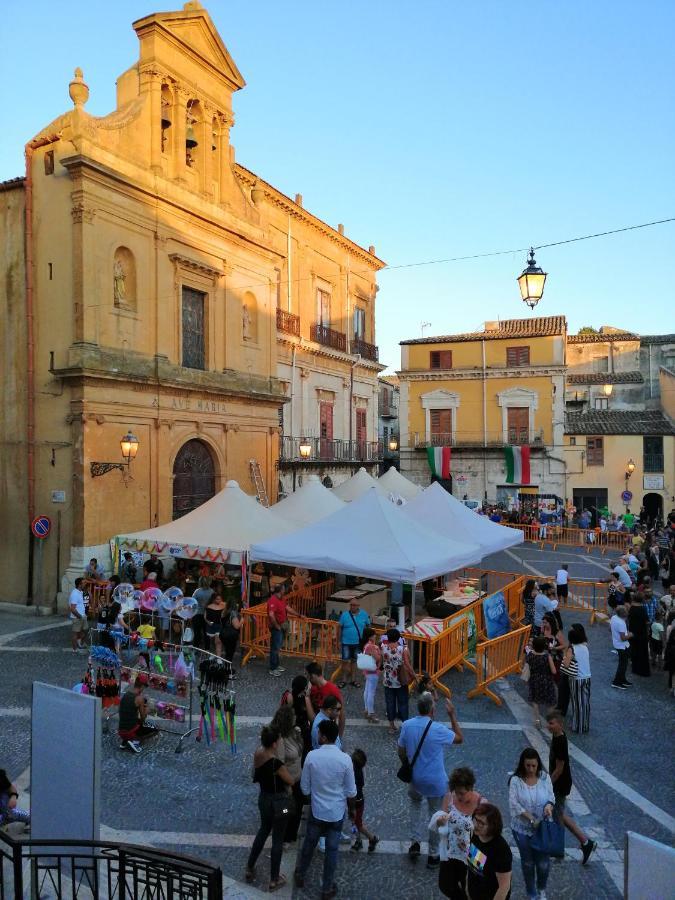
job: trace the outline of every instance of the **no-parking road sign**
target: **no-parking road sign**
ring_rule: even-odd
[[[32,533],[36,538],[45,539],[49,534],[51,530],[51,521],[49,517],[45,516],[36,516],[31,523],[31,529]]]

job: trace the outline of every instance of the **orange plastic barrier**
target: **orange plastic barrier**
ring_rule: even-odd
[[[325,661],[339,660],[338,625],[336,621],[289,616],[289,629],[284,636],[281,650],[281,654],[285,656],[310,658]],[[241,647],[246,650],[241,665],[246,665],[251,658],[255,656],[264,658],[269,655],[270,637],[266,603],[242,610]]]
[[[529,638],[531,630],[530,626],[524,626],[498,638],[477,644],[476,668],[476,686],[466,695],[471,699],[482,694],[490,698],[498,705],[502,705],[502,699],[489,689],[489,685],[498,679],[504,677],[513,672],[521,670],[524,650]]]
[[[325,603],[334,591],[334,579],[327,579],[325,581],[310,585],[304,588],[292,591],[285,595],[286,602],[301,616],[310,616],[314,613],[325,610]]]
[[[106,581],[98,581],[91,579],[83,579],[83,592],[89,594],[89,602],[87,612],[89,618],[96,617],[110,587],[110,583]]]
[[[544,544],[551,544],[554,550],[559,546],[584,546],[589,553],[593,550],[599,550],[603,555],[608,552],[624,552],[630,543],[632,535],[625,531],[608,531],[602,532],[600,528],[591,529],[567,528],[555,525],[525,525],[508,523],[508,527],[523,531],[525,541],[538,544],[543,548]]]

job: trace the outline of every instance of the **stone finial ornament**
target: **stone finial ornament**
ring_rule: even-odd
[[[78,67],[74,72],[74,77],[69,84],[69,95],[73,103],[76,108],[83,107],[89,97],[89,89],[86,83],[84,82],[82,69]]]

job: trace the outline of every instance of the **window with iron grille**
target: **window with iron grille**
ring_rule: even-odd
[[[442,350],[440,351],[430,351],[430,369],[452,369],[452,350]]]
[[[643,439],[643,469],[645,473],[664,473],[664,461],[663,436],[645,436]]]
[[[530,364],[530,346],[518,346],[516,347],[508,347],[506,351],[506,362],[507,366],[512,367],[524,366]]]
[[[182,290],[182,363],[184,367],[203,370],[205,366],[205,306],[206,294],[183,285]]]
[[[586,461],[588,466],[600,466],[604,465],[604,441],[603,437],[588,437],[586,443]]]

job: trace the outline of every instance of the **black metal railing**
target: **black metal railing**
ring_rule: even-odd
[[[350,348],[352,355],[358,354],[363,358],[375,362],[379,362],[379,353],[378,346],[371,344],[360,338],[356,337],[351,341],[351,346]]]
[[[292,313],[286,311],[277,307],[276,314],[276,326],[278,331],[300,337],[300,317]]]
[[[645,453],[643,457],[643,471],[646,473],[664,473],[664,454],[653,454]]]
[[[137,846],[102,841],[19,839],[15,840],[0,831],[0,900],[22,900],[29,897],[48,897],[56,900],[149,900],[164,898],[175,900],[223,900],[222,870],[195,858]]]
[[[471,432],[465,431],[454,433],[444,433],[426,434],[417,432],[408,434],[408,447],[419,449],[430,446],[465,447],[502,447],[512,445],[528,445],[535,448],[544,446],[544,436],[542,430],[538,430],[531,436],[525,433],[508,429],[506,436],[503,431],[488,431],[485,436],[482,431]]]
[[[310,326],[310,339],[320,344],[346,353],[346,335],[327,326],[317,323]]]
[[[306,439],[282,436],[280,451],[280,464],[302,462],[306,463],[319,462],[345,463],[364,462],[376,462],[382,459],[382,441],[369,441],[330,439],[318,437],[304,438]],[[300,445],[310,446],[310,456],[303,456],[300,452]]]

